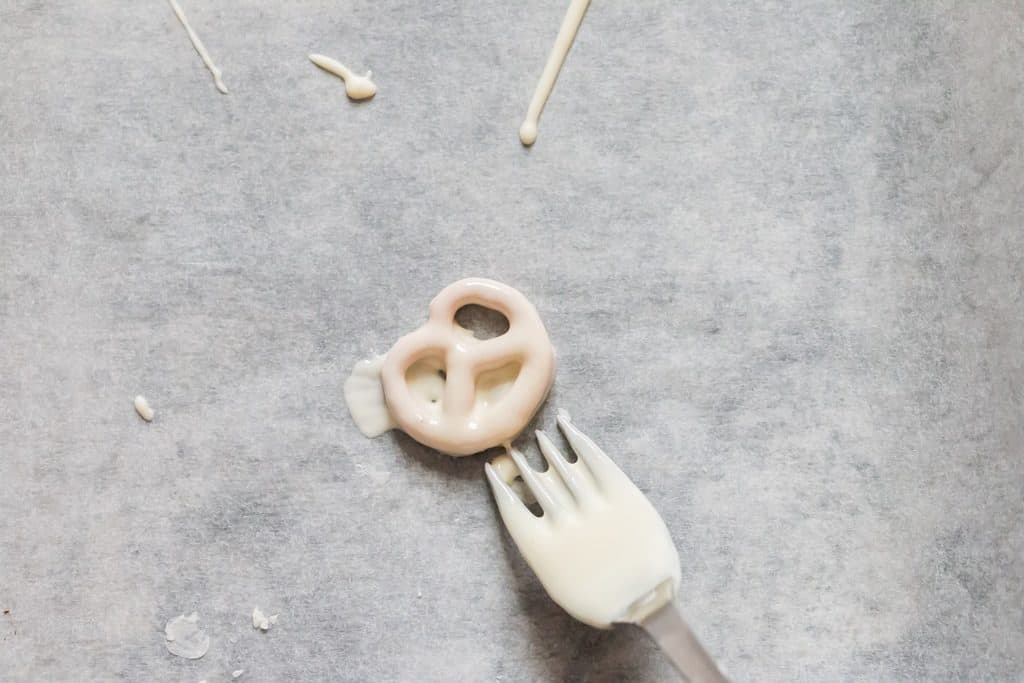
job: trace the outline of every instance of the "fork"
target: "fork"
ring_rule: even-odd
[[[728,683],[685,622],[674,600],[681,579],[680,558],[662,519],[641,491],[590,438],[576,428],[568,414],[561,410],[556,421],[578,459],[570,464],[544,431],[536,431],[537,442],[549,466],[543,473],[532,468],[522,453],[508,445],[506,454],[485,465],[485,472],[506,529],[552,599],[576,619],[596,628],[608,629],[621,622],[640,626],[656,641],[686,681],[693,683]],[[526,506],[536,501],[543,514],[538,517]]]

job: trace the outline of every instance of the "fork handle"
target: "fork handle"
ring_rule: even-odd
[[[639,624],[657,643],[685,680],[690,683],[729,683],[683,619],[674,601],[670,601],[644,619]]]

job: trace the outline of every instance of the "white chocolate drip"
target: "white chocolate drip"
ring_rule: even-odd
[[[221,70],[215,65],[205,47],[200,39],[189,23],[182,9],[176,0],[168,0],[177,17],[187,32],[192,43],[202,60],[213,76],[216,88],[223,94],[228,94],[228,91],[222,79]]]
[[[359,76],[338,61],[320,54],[310,54],[309,59],[317,66],[343,79],[348,97],[353,100],[361,100],[373,97],[377,91],[377,87],[371,79],[372,71],[367,71],[365,76]]]
[[[520,139],[523,145],[530,146],[536,141],[538,124],[541,113],[552,90],[591,0],[572,0],[563,20],[553,47],[529,105],[526,117],[519,130]]]

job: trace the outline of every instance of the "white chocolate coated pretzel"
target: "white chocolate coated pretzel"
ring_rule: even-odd
[[[510,441],[524,428],[543,402],[553,382],[555,368],[554,351],[536,308],[516,289],[495,281],[479,278],[468,278],[449,285],[430,304],[428,321],[420,328],[398,340],[386,356],[381,372],[385,398],[393,418],[400,428],[421,443],[451,455],[469,455]],[[487,341],[476,339],[455,323],[455,314],[462,306],[476,304],[502,313],[509,321],[508,332]],[[436,405],[417,399],[410,390],[407,379],[409,370],[417,361],[436,360],[445,374],[443,395]],[[477,382],[480,374],[518,363],[519,371],[510,390],[493,404],[482,404],[477,398]]]

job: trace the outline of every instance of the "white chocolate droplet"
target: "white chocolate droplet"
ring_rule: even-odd
[[[533,144],[536,140],[538,132],[538,128],[537,123],[531,120],[527,120],[520,126],[519,134],[522,144],[529,146]]]
[[[154,412],[147,400],[144,396],[139,395],[134,398],[134,405],[135,409],[141,418],[150,423],[154,418]]]
[[[320,54],[310,54],[309,59],[319,67],[343,79],[345,83],[346,93],[349,98],[355,100],[361,100],[373,97],[377,91],[377,87],[371,79],[372,71],[368,71],[365,76],[360,76],[354,73],[338,61]]]

